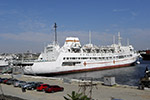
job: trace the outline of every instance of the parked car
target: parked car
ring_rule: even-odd
[[[10,78],[4,78],[4,80],[2,81],[5,85],[6,83],[9,79]]]
[[[16,81],[18,80],[16,79],[11,79],[13,78],[9,79],[6,83],[7,85],[11,85],[12,84]]]
[[[23,85],[27,83],[25,81],[21,81],[19,80],[17,81],[16,81],[13,83],[14,87],[21,87],[21,84],[23,84]]]
[[[40,85],[41,84],[45,84],[42,82],[36,82],[35,81],[36,87]]]
[[[2,83],[2,78],[0,76],[0,83]]]
[[[37,86],[40,86],[38,85],[43,84],[43,82],[36,82],[29,84],[26,88],[29,90],[33,90],[37,88]]]
[[[19,84],[20,80],[16,81],[13,83],[14,88],[15,87],[19,87]]]
[[[3,83],[5,79],[6,80],[8,78],[1,78],[0,81],[0,83]]]
[[[26,83],[21,85],[21,88],[25,88],[30,84],[33,82],[26,82]]]
[[[65,90],[64,89],[64,88],[57,85],[51,85],[44,89],[45,91],[46,92],[50,92],[48,93],[52,92],[50,93],[61,91]]]
[[[26,84],[22,85],[21,89],[22,88],[30,90],[34,89],[35,82],[27,82]]]
[[[41,84],[37,86],[36,90],[39,91],[46,91],[44,89],[50,86],[49,84]]]
[[[19,88],[20,86],[20,88],[26,84],[26,81],[20,81],[18,85]]]
[[[10,79],[6,81],[5,84],[10,85],[11,85],[12,81],[11,79]]]

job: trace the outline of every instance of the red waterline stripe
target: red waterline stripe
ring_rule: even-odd
[[[99,62],[97,63],[85,63],[88,64],[102,64],[109,63],[113,63],[111,62]]]
[[[117,68],[130,66],[132,64],[122,64],[124,65],[119,65],[111,66],[99,67],[86,69],[75,70],[65,71],[59,72],[49,73],[52,74],[60,74],[71,73],[78,72],[91,71],[101,70],[108,69]]]

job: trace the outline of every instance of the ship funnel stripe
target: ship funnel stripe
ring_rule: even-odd
[[[66,40],[66,42],[81,42],[78,40]]]

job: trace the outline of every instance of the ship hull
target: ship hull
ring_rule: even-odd
[[[79,73],[86,72],[97,71],[111,69],[118,68],[127,67],[135,65],[136,62],[129,64],[118,65],[112,66],[98,67],[86,69],[74,70],[64,71],[49,73],[39,73],[35,75],[44,76],[51,76],[62,75],[66,74]],[[31,74],[26,74],[29,75],[33,75]]]
[[[130,66],[135,64],[137,59],[138,58],[134,57],[132,58],[117,60],[102,61],[98,61],[94,62],[82,61],[82,64],[77,66],[61,66],[61,63],[56,61],[50,62],[42,62],[34,63],[33,66],[26,66],[24,70],[25,74],[42,75],[57,75],[62,74],[75,73],[79,72],[94,71],[108,69],[124,67]],[[84,63],[86,62],[86,64]]]

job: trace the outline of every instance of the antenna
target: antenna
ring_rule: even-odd
[[[55,35],[55,46],[57,43],[57,30],[56,32],[57,27],[56,23],[54,23]]]
[[[115,44],[115,35],[113,35],[113,44]]]
[[[89,44],[91,44],[91,31],[89,29]]]
[[[127,37],[127,46],[129,46],[129,39]]]
[[[121,40],[122,38],[120,36],[120,32],[118,32],[118,45],[121,46]]]

